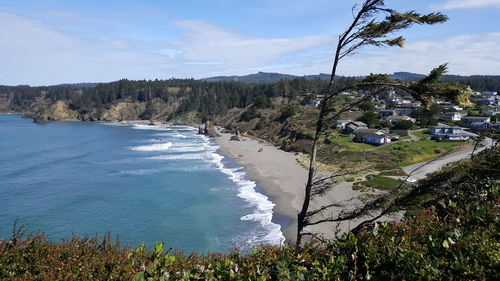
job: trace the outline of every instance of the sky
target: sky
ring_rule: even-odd
[[[201,78],[222,75],[245,75],[260,71],[285,73],[298,75],[330,73],[337,36],[352,22],[351,6],[362,2],[353,0],[88,0],[0,0],[0,85],[50,85],[67,83],[116,81],[123,78],[134,79]],[[341,62],[337,73],[344,75],[364,75],[372,73],[390,73],[402,71],[426,74],[437,65],[448,62],[450,74],[469,75],[500,75],[500,0],[385,0],[387,7],[403,11],[412,10],[425,13],[441,11],[451,19],[446,23],[430,26],[416,26],[397,34],[407,38],[405,47],[364,48]]]

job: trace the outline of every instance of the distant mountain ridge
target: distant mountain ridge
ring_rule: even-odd
[[[296,75],[268,72],[257,72],[259,73],[237,76],[238,75],[228,76],[218,76],[198,79],[202,81],[213,82],[234,82],[257,83],[273,83],[285,79],[289,79],[304,78],[308,80],[318,79],[325,80],[330,80],[330,75],[325,73],[300,76]],[[468,76],[454,75],[443,75],[443,81],[458,81],[466,79],[487,79],[500,80],[500,75],[472,75]],[[427,75],[408,72],[394,72],[393,74],[389,74],[390,78],[409,81],[414,80],[418,80],[423,78]],[[366,76],[354,76],[357,78],[362,78]]]

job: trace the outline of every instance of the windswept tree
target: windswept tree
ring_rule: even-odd
[[[314,236],[316,234],[304,231],[305,226],[314,225],[325,222],[334,221],[339,218],[329,217],[315,221],[311,220],[315,214],[325,212],[338,204],[333,203],[314,210],[310,210],[311,199],[315,196],[320,196],[333,186],[329,180],[348,174],[353,171],[347,171],[339,173],[327,178],[317,179],[315,175],[316,169],[316,154],[325,130],[330,126],[331,122],[339,117],[343,113],[370,100],[373,96],[388,89],[404,90],[427,106],[437,97],[450,99],[460,104],[468,103],[468,98],[471,92],[470,88],[451,84],[445,84],[438,82],[441,75],[446,72],[446,63],[432,70],[428,76],[421,80],[412,82],[392,80],[387,75],[371,75],[359,82],[341,83],[336,77],[339,64],[343,59],[354,54],[365,46],[386,47],[394,46],[403,47],[406,39],[402,36],[396,36],[395,34],[416,24],[434,24],[446,22],[448,18],[441,13],[420,14],[414,11],[400,12],[386,7],[383,0],[366,0],[360,5],[355,5],[352,10],[353,18],[352,22],[343,33],[339,35],[330,79],[321,103],[314,136],[311,149],[308,176],[302,208],[298,216],[297,238],[296,243],[300,245],[302,238],[308,235]],[[334,99],[342,92],[357,89],[370,90],[372,94],[358,99],[347,105],[338,106]]]

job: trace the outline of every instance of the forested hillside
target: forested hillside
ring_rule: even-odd
[[[204,80],[184,79],[177,79],[146,81],[145,80],[133,81],[125,79],[109,83],[100,83],[66,84],[53,86],[33,87],[23,85],[17,86],[0,86],[0,112],[17,112],[24,113],[30,116],[45,116],[50,119],[57,120],[64,116],[71,116],[81,120],[105,120],[144,119],[167,120],[188,114],[198,120],[224,115],[231,108],[245,108],[257,101],[269,104],[273,103],[279,105],[302,102],[297,98],[305,93],[321,94],[326,85],[325,75],[298,77],[273,73],[260,73],[242,77],[247,79],[241,79],[237,76],[231,77],[215,77]],[[500,76],[466,76],[444,75],[442,81],[453,81],[468,86],[477,91],[500,91]],[[411,80],[418,79],[421,75],[401,72],[392,75],[394,79]],[[358,78],[344,76],[341,80],[353,80]],[[56,101],[62,102],[55,109]],[[65,110],[64,114],[60,114],[61,109]],[[240,80],[257,82],[239,82]]]
[[[190,79],[179,79],[144,81],[136,81],[122,80],[115,82],[98,84],[94,87],[82,87],[78,85],[65,85],[42,87],[16,86],[0,86],[0,111],[9,112],[20,112],[35,115],[48,115],[49,118],[58,119],[57,116],[52,116],[54,111],[51,107],[58,101],[63,102],[69,111],[73,111],[79,120],[150,119],[164,120],[190,112],[195,112],[200,119],[211,117],[225,113],[230,108],[244,108],[253,103],[259,96],[261,101],[269,102],[273,98],[284,98],[287,102],[295,99],[300,95],[306,92],[318,93],[324,87],[325,81],[317,79],[307,81],[304,77],[291,80],[284,80],[274,83],[210,82],[201,81]],[[128,114],[124,116],[115,116],[107,111],[117,106],[121,109],[128,108]]]

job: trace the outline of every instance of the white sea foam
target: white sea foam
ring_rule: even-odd
[[[185,153],[187,154],[167,155],[161,155],[157,156],[149,157],[146,159],[153,160],[201,160],[205,159],[205,157],[203,153]]]
[[[118,173],[126,175],[142,176],[146,176],[161,172],[185,172],[202,171],[206,171],[210,169],[208,166],[191,166],[189,167],[168,167],[156,169],[148,169],[126,170],[122,170]]]
[[[163,143],[147,145],[140,146],[130,147],[130,150],[147,152],[164,151],[168,150],[172,145],[171,141],[166,143]]]
[[[246,221],[255,221],[260,223],[268,232],[266,235],[252,235],[247,242],[253,245],[265,244],[280,245],[285,241],[285,239],[281,231],[281,226],[272,222],[272,211],[274,204],[264,195],[255,190],[256,186],[256,182],[246,179],[246,173],[239,170],[243,168],[226,168],[222,162],[224,156],[217,154],[216,151],[219,147],[214,145],[210,145],[204,159],[216,165],[217,169],[228,176],[236,185],[238,189],[238,196],[256,208],[254,213],[243,216],[239,219]],[[207,144],[209,139],[205,137],[204,139]]]
[[[167,125],[157,125],[139,124],[131,124],[133,129],[143,130],[147,130],[164,131],[172,131],[176,129],[171,128]]]
[[[187,147],[172,147],[170,151],[177,152],[201,152],[205,150],[205,148],[200,146],[191,146]]]
[[[170,138],[168,139],[173,141],[166,144],[155,144],[144,146],[134,147],[133,150],[148,151],[167,151],[163,154],[145,158],[148,160],[168,161],[177,160],[203,160],[215,166],[218,170],[227,175],[230,180],[236,185],[238,192],[237,196],[244,200],[255,209],[255,211],[240,218],[242,221],[254,221],[259,223],[267,231],[264,233],[258,231],[247,237],[245,243],[252,245],[267,244],[279,245],[283,243],[285,239],[281,231],[281,226],[272,222],[272,211],[274,204],[270,201],[268,197],[256,191],[256,182],[246,179],[246,174],[239,168],[226,168],[222,162],[225,157],[217,153],[218,146],[212,144],[209,138],[203,135],[194,135],[195,128],[184,126],[163,126],[133,125],[137,129],[159,130],[164,132],[155,134],[155,136]],[[188,137],[194,141],[190,142],[178,142],[171,140],[176,138],[180,140]],[[126,171],[123,173],[142,173],[146,174],[154,171]],[[186,167],[188,171],[192,171],[191,167]],[[183,131],[182,135],[179,131]]]

